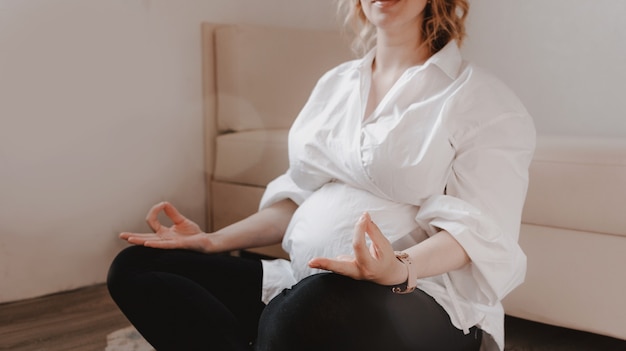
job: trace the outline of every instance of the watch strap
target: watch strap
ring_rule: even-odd
[[[408,272],[408,277],[405,289],[400,286],[394,286],[392,289],[393,292],[399,294],[406,294],[411,292],[415,290],[417,283],[417,278],[415,269],[414,269],[412,261],[410,257],[406,252],[396,251],[395,254],[397,259],[403,263],[406,267]]]

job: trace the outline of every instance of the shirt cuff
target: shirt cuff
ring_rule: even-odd
[[[294,201],[297,205],[301,205],[312,193],[297,186],[287,172],[269,183],[264,193],[259,206],[259,209],[264,209],[281,200],[289,198]]]

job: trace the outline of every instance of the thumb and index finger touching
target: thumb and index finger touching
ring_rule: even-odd
[[[379,255],[385,251],[393,251],[391,244],[375,223],[373,222],[369,213],[365,212],[361,217],[357,223],[357,227],[355,229],[353,239],[353,244],[356,258],[371,259],[374,254]],[[372,245],[370,248],[366,243],[366,235],[370,238]]]
[[[366,265],[375,263],[373,261],[379,258],[384,251],[393,251],[390,243],[374,222],[373,222],[369,213],[365,212],[359,219],[355,225],[353,237],[353,242],[354,258],[356,261]],[[317,268],[329,270],[340,273],[345,270],[351,270],[351,265],[345,257],[338,257],[333,259],[317,257],[310,261],[311,268]],[[366,236],[370,237],[372,245],[368,246],[366,240]]]
[[[146,222],[154,232],[157,232],[162,226],[158,218],[158,216],[161,211],[165,212],[166,216],[171,219],[174,224],[179,224],[185,221],[186,219],[172,204],[166,201],[164,201],[155,205],[150,209],[146,218]]]

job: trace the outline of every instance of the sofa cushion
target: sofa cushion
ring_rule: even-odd
[[[223,25],[216,29],[215,36],[216,67],[218,100],[217,123],[218,131],[240,131],[258,129],[288,129],[296,116],[305,103],[316,82],[327,70],[352,57],[345,39],[335,30],[317,30],[237,25]]]
[[[264,187],[273,179],[287,170],[288,166],[287,140],[288,130],[261,130],[253,131],[223,134],[216,137],[216,159],[214,173],[214,179],[220,181],[247,185]]]
[[[510,293],[503,302],[507,314],[526,319],[622,338],[626,338],[625,318],[626,304],[623,297],[626,292],[626,279],[621,279],[626,262],[626,239],[621,236],[600,234],[599,233],[525,224],[521,227],[520,244],[528,257],[527,273],[525,282]]]
[[[626,206],[626,140],[606,138],[588,138],[544,136],[538,138],[537,150],[530,168],[530,184],[523,215],[523,223],[560,228],[625,236],[626,220],[624,213]]]

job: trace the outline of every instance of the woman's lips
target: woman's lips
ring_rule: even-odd
[[[381,8],[384,8],[392,6],[396,3],[397,3],[397,0],[373,0],[372,2],[374,6]]]

